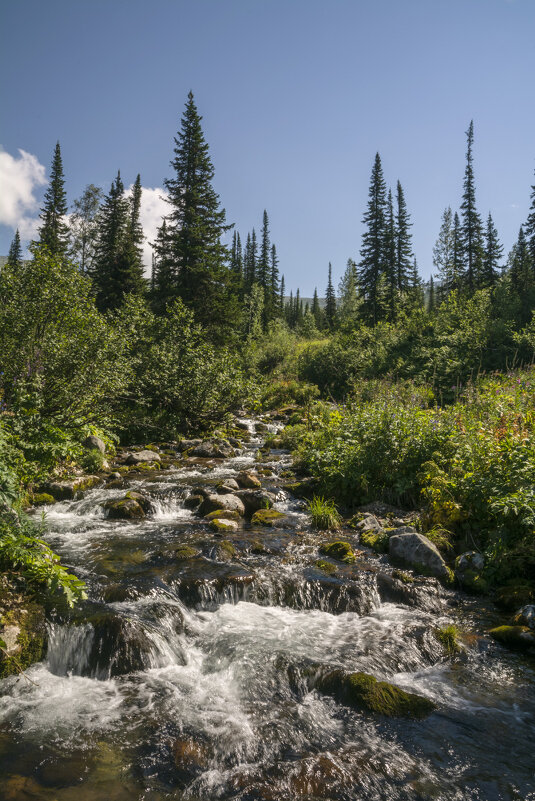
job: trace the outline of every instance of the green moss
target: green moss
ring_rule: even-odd
[[[282,513],[272,509],[260,509],[254,513],[251,519],[251,523],[254,525],[260,525],[268,527],[273,526],[276,521],[283,519],[286,516]]]
[[[236,556],[236,549],[230,541],[226,540],[222,540],[219,544],[219,547],[232,557]]]
[[[55,500],[53,496],[47,493],[39,493],[34,495],[32,499],[32,504],[35,506],[39,506],[53,504]]]
[[[234,510],[222,510],[217,510],[210,513],[204,517],[208,520],[212,520],[216,519],[223,520],[231,520],[238,521],[240,520],[240,516],[238,512]]]
[[[392,577],[400,581],[405,584],[410,584],[414,583],[414,578],[407,573],[398,569],[394,569],[392,573]]]
[[[176,559],[181,561],[190,559],[194,558],[199,554],[198,550],[192,547],[185,545],[183,545],[178,547],[175,551],[175,555]]]
[[[46,633],[44,608],[33,603],[26,603],[22,609],[11,610],[2,616],[1,621],[3,628],[0,628],[0,639],[3,631],[7,626],[16,626],[21,629],[15,641],[20,648],[17,653],[7,656],[4,651],[0,649],[0,679],[20,672],[26,669],[32,664],[41,660],[46,653]]]
[[[443,646],[450,656],[452,656],[460,651],[460,646],[458,640],[458,631],[455,625],[449,625],[434,630],[434,635],[436,638]]]
[[[462,572],[462,581],[458,580],[462,589],[468,593],[477,594],[475,595],[488,593],[489,587],[488,582],[476,571],[472,569],[468,569]]]
[[[161,466],[159,462],[153,462],[149,463],[142,463],[134,466],[135,470],[143,472],[152,471],[156,471],[161,469]]]
[[[372,549],[378,553],[384,553],[388,552],[389,542],[389,537],[387,532],[383,530],[378,532],[376,531],[369,530],[367,531],[362,531],[359,536],[361,544]]]
[[[320,553],[347,564],[351,564],[355,562],[356,558],[354,554],[351,546],[349,543],[342,541],[335,541],[335,542],[323,544],[320,548]]]
[[[104,508],[108,511],[108,517],[111,519],[140,519],[145,517],[145,513],[142,507],[138,501],[133,499],[125,498],[117,501],[110,501],[104,504]]]
[[[324,560],[317,560],[315,563],[315,567],[316,567],[323,572],[329,575],[336,573],[337,567],[331,563]]]
[[[423,718],[430,714],[435,708],[434,703],[428,699],[418,695],[407,692],[385,681],[378,681],[371,675],[361,672],[346,674],[341,670],[331,672],[320,678],[316,685],[317,689],[356,709],[391,717]]]
[[[495,628],[489,631],[490,636],[505,646],[512,649],[526,650],[530,648],[535,648],[535,632],[525,626],[516,626],[504,625]]]
[[[227,520],[220,518],[217,518],[210,520],[210,528],[215,531],[218,532],[234,531],[236,527],[235,526],[235,521],[231,520]]]

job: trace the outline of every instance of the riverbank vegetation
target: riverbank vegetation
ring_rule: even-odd
[[[298,290],[287,296],[267,213],[263,213],[259,236],[254,229],[242,239],[234,230],[231,248],[222,244],[230,226],[212,185],[214,171],[193,97],[190,93],[173,152],[171,177],[165,182],[170,208],[158,231],[150,280],[143,275],[140,175],[127,195],[119,171],[107,194],[90,183],[69,217],[59,143],[55,150],[38,238],[31,246],[29,259],[23,259],[18,231],[0,275],[0,557],[3,566],[21,569],[30,580],[64,590],[71,601],[84,590],[59,566],[20,511],[44,477],[74,475],[101,467],[81,446],[88,435],[98,434],[112,452],[117,443],[149,443],[205,433],[224,425],[239,406],[254,410],[294,406],[291,422],[272,444],[294,450],[298,464],[316,480],[318,525],[338,526],[335,502],[349,510],[378,499],[421,512],[420,525],[438,545],[452,553],[472,548],[485,554],[487,586],[519,579],[535,587],[535,410],[533,396],[535,344],[535,187],[532,191],[529,216],[506,259],[490,213],[485,225],[477,212],[473,163],[474,126],[468,128],[464,184],[459,212],[445,209],[433,255],[434,278],[423,284],[412,252],[410,215],[400,181],[393,193],[387,189],[379,153],[374,160],[359,261],[350,257],[336,293],[330,264],[325,297],[304,301]]]

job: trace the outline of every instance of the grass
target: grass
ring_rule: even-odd
[[[312,523],[315,528],[321,530],[336,530],[340,528],[342,518],[337,509],[333,500],[327,500],[319,496],[315,496],[308,503],[308,512],[312,519]]]

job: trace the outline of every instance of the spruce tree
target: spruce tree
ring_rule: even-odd
[[[44,205],[40,214],[42,224],[39,229],[39,243],[45,245],[52,255],[66,258],[69,246],[69,230],[65,220],[68,208],[67,203],[60,145],[57,141],[51,166],[50,181],[45,196]]]
[[[162,223],[158,230],[156,239],[153,244],[154,254],[151,294],[152,307],[157,314],[164,314],[167,306],[174,296],[174,267],[171,238],[168,231],[165,217]]]
[[[519,235],[510,258],[511,262],[510,275],[512,288],[518,299],[520,311],[519,320],[520,325],[524,325],[531,320],[535,298],[535,277],[528,245],[522,225],[519,231]]]
[[[485,244],[483,254],[480,286],[491,287],[495,285],[500,269],[500,262],[503,256],[503,248],[499,241],[498,234],[490,212],[489,213],[485,233]]]
[[[460,219],[458,213],[455,211],[453,229],[453,235],[452,268],[452,282],[451,289],[460,290],[464,279],[463,266],[463,250],[462,231]]]
[[[532,185],[530,198],[531,200],[530,209],[525,226],[525,235],[533,269],[535,272],[535,185]]]
[[[274,313],[273,295],[271,284],[271,272],[270,255],[271,247],[270,242],[269,221],[267,211],[264,209],[261,233],[260,253],[257,270],[257,280],[262,289],[264,294],[263,313],[263,326],[265,331],[270,320],[273,319]]]
[[[457,282],[454,272],[454,240],[453,217],[451,207],[447,207],[443,212],[441,225],[437,239],[433,249],[433,264],[436,270],[436,277],[440,281],[438,292],[439,300],[444,300],[455,286]]]
[[[466,164],[463,188],[463,198],[461,206],[462,218],[461,233],[465,278],[465,282],[470,295],[480,284],[481,280],[483,247],[482,240],[482,223],[476,208],[475,191],[475,183],[473,167],[473,157],[472,152],[474,136],[473,121],[471,121],[467,133],[467,145]]]
[[[398,290],[397,263],[397,241],[395,221],[393,206],[392,192],[389,189],[387,201],[384,234],[384,270],[387,302],[384,315],[390,319],[395,319],[396,315],[396,310]]]
[[[229,253],[221,241],[222,234],[232,226],[227,225],[225,210],[220,207],[220,200],[212,185],[214,170],[201,126],[201,118],[195,105],[193,95],[190,90],[181,122],[181,127],[175,139],[174,157],[171,162],[175,177],[164,180],[171,211],[167,216],[167,227],[170,235],[176,293],[193,312],[197,321],[215,329],[219,328],[219,335],[231,322],[236,313],[229,289],[231,282],[227,262]]]
[[[360,254],[359,273],[359,283],[364,301],[364,312],[369,321],[374,325],[378,320],[377,287],[380,276],[385,272],[384,244],[385,238],[386,189],[379,152],[375,158],[371,176],[367,209],[362,222],[366,227],[363,237]]]
[[[412,225],[407,208],[403,190],[400,182],[398,179],[396,194],[396,218],[395,222],[396,238],[396,281],[398,291],[405,292],[409,286],[412,260],[413,256],[410,229]]]
[[[14,237],[10,246],[8,255],[7,262],[12,268],[17,268],[22,266],[22,249],[20,241],[20,235],[17,227]]]
[[[273,315],[277,317],[281,316],[278,304],[279,294],[279,275],[277,250],[274,243],[271,248],[271,304],[273,311]]]
[[[435,308],[435,293],[434,280],[432,275],[430,276],[429,287],[428,310],[429,314],[433,312]]]
[[[95,284],[97,305],[102,310],[118,308],[123,302],[125,296],[130,293],[139,294],[145,290],[143,268],[133,235],[132,222],[132,206],[124,194],[124,186],[119,171],[116,178],[112,183],[110,191],[104,200],[99,216],[100,230],[92,276]]]
[[[282,319],[284,317],[285,309],[285,282],[284,275],[282,275],[280,283],[279,307],[279,315]]]
[[[339,298],[338,309],[338,318],[341,328],[345,330],[351,330],[356,326],[361,303],[358,294],[358,276],[356,263],[353,259],[348,259],[345,272],[340,282],[338,293]],[[315,292],[312,309],[315,318],[319,317],[318,313],[319,305],[317,297],[317,292]]]
[[[327,324],[330,330],[334,330],[336,319],[336,297],[332,281],[332,267],[329,261],[328,276],[328,281],[325,299],[325,316]]]
[[[143,272],[143,256],[142,245],[144,240],[144,236],[140,218],[142,190],[140,174],[138,174],[134,183],[130,200],[130,208],[129,235],[131,240],[131,244],[135,252],[139,267]]]

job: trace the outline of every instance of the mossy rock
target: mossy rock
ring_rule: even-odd
[[[312,499],[317,489],[316,482],[310,481],[298,481],[296,482],[288,482],[283,485],[283,489],[295,496],[295,497],[303,499]]]
[[[159,462],[153,462],[149,463],[141,463],[134,465],[135,472],[144,472],[157,471],[161,469],[161,466]]]
[[[238,527],[238,523],[233,519],[229,519],[215,518],[210,521],[210,527],[213,531],[221,533],[226,532],[231,532],[236,531]]]
[[[198,556],[200,552],[199,550],[187,545],[180,545],[175,551],[175,556],[177,560],[182,561],[194,558]]]
[[[208,514],[204,517],[208,520],[211,521],[215,519],[225,520],[240,521],[240,516],[237,510],[231,510],[219,509]]]
[[[323,675],[314,683],[317,690],[332,696],[343,703],[353,708],[363,711],[367,711],[389,717],[425,718],[436,708],[434,703],[426,698],[403,690],[388,682],[378,681],[374,676],[360,672],[346,674],[340,670],[335,670]]]
[[[204,499],[202,495],[191,495],[186,497],[183,503],[185,509],[194,509],[198,508]]]
[[[414,583],[415,579],[407,573],[398,569],[394,569],[392,572],[392,577],[400,581],[405,584],[410,584]]]
[[[145,512],[137,500],[125,498],[117,501],[112,500],[104,504],[104,508],[108,511],[108,517],[111,519],[121,519],[128,520],[141,519],[145,517]]]
[[[372,549],[378,553],[384,553],[388,552],[389,544],[389,536],[386,530],[377,531],[371,530],[360,531],[359,539],[361,544]]]
[[[0,617],[0,639],[5,640],[6,648],[0,649],[0,679],[19,673],[43,658],[46,652],[46,634],[45,613],[43,607],[34,603],[24,603],[23,607],[10,610]]]
[[[351,564],[355,562],[356,558],[351,546],[349,543],[342,541],[335,541],[335,542],[323,544],[320,548],[320,553],[324,555],[346,564]]]
[[[253,540],[250,545],[250,550],[252,554],[258,555],[269,554],[270,552],[268,548],[259,540]]]
[[[219,548],[226,553],[229,557],[233,558],[237,552],[235,547],[230,541],[226,540],[222,540],[218,545]]]
[[[337,567],[331,563],[325,560],[319,560],[315,561],[315,567],[328,575],[332,575],[336,573]]]
[[[260,509],[254,513],[251,519],[251,523],[254,525],[259,525],[267,527],[271,527],[276,526],[278,522],[280,523],[286,516],[282,513],[273,509]]]
[[[489,587],[487,580],[478,572],[472,569],[466,569],[462,575],[462,580],[457,574],[457,579],[461,589],[470,594],[479,595],[487,594]]]
[[[141,507],[145,513],[152,511],[152,504],[149,498],[136,491],[128,491],[125,495],[125,499],[136,501]]]
[[[496,604],[505,611],[514,612],[519,608],[532,602],[535,597],[535,591],[532,585],[525,583],[518,582],[518,583],[507,585],[498,589],[496,595]]]
[[[55,503],[55,500],[53,496],[47,493],[39,493],[34,495],[32,499],[32,506],[38,506],[49,505]]]
[[[535,632],[526,626],[516,625],[504,625],[495,628],[489,631],[490,636],[506,647],[517,650],[527,650],[531,648],[535,648]]]

